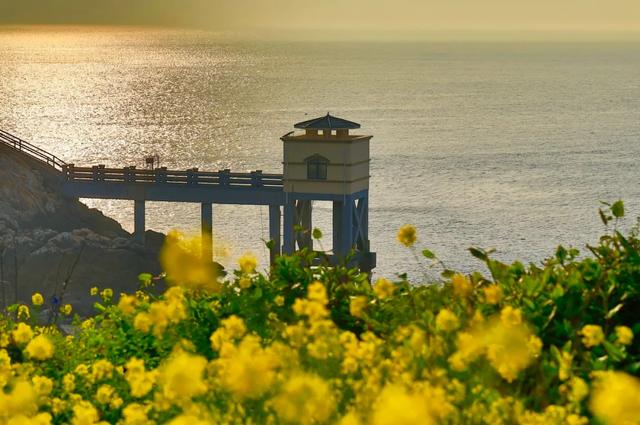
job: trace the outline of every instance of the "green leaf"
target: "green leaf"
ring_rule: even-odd
[[[312,233],[312,237],[317,240],[318,240],[322,239],[323,235],[321,230],[318,228],[314,228]]]
[[[605,349],[610,357],[613,361],[618,362],[624,359],[625,355],[623,351],[619,348],[607,341],[604,341],[603,344]]]
[[[605,212],[601,209],[598,210],[600,218],[604,225],[607,225],[610,220],[610,217],[604,213]]]
[[[447,278],[451,278],[455,275],[455,271],[447,269],[441,273],[442,277]]]
[[[262,298],[263,292],[261,287],[256,287],[252,294],[252,298],[255,300],[260,300],[258,299]]]
[[[619,201],[614,202],[612,206],[611,207],[611,211],[614,217],[619,218],[623,217],[625,212],[624,209],[624,204],[622,200],[617,200]]]
[[[422,252],[423,256],[429,259],[433,259],[436,257],[434,253],[428,249],[424,249]]]
[[[561,285],[556,285],[552,291],[550,295],[551,299],[553,299],[555,300],[563,296],[564,294],[564,290]]]
[[[566,258],[568,253],[566,249],[561,245],[560,244],[557,248],[556,253],[556,258],[562,263],[564,262]]]
[[[138,280],[143,283],[147,283],[151,281],[153,279],[153,275],[149,273],[142,273],[138,275]]]
[[[475,257],[485,262],[488,260],[488,256],[484,250],[478,248],[470,247],[469,252]]]
[[[610,319],[622,309],[624,305],[623,303],[620,303],[607,312],[607,313],[605,317],[607,320]]]

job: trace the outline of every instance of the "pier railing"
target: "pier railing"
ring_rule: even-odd
[[[48,165],[53,167],[60,171],[64,169],[67,164],[63,161],[54,155],[13,135],[0,129],[0,143],[4,144],[10,147],[26,154],[31,157],[47,164]]]
[[[116,168],[107,168],[101,165],[90,167],[77,167],[72,164],[66,164],[63,168],[63,173],[68,181],[91,182],[124,183],[163,184],[190,186],[217,186],[245,188],[251,187],[278,188],[283,188],[283,176],[279,174],[267,174],[259,170],[247,173],[236,173],[229,170],[222,170],[215,172],[200,171],[196,168],[183,171],[170,170],[166,168],[148,169],[138,169],[134,167]]]

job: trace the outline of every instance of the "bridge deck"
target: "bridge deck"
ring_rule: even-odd
[[[206,203],[257,205],[284,205],[285,199],[283,188],[283,174],[266,174],[260,170],[247,173],[235,173],[228,170],[209,172],[193,169],[181,171],[163,168],[153,169],[138,169],[134,167],[108,168],[102,165],[90,167],[77,167],[64,161],[52,154],[5,131],[0,130],[0,143],[12,148],[51,167],[64,176],[63,193],[68,197],[82,198]]]
[[[65,177],[64,192],[67,196],[83,198],[115,199],[180,202],[261,205],[283,205],[285,200],[283,189],[283,176],[279,174],[266,174],[259,170],[248,173],[233,173],[229,170],[222,170],[215,172],[207,172],[194,169],[183,171],[178,171],[161,168],[152,170],[129,167],[118,169],[100,166],[88,167],[79,167],[69,164],[62,169]]]

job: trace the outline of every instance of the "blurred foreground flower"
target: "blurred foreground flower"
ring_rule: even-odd
[[[183,235],[175,231],[171,231],[167,236],[160,257],[161,264],[167,275],[167,280],[172,284],[183,286],[185,288],[195,290],[203,290],[207,292],[218,292],[220,289],[220,284],[218,280],[219,272],[217,265],[210,260],[202,258],[202,247],[200,238],[185,239]]]
[[[384,278],[379,278],[374,287],[374,292],[378,298],[383,299],[390,297],[394,294],[396,288],[394,284],[390,281]]]
[[[628,374],[621,372],[606,371],[597,373],[597,378],[592,396],[590,402],[590,408],[594,415],[603,420],[606,425],[640,424],[640,380]]]
[[[42,335],[39,335],[32,340],[31,340],[25,349],[25,351],[30,358],[38,360],[45,360],[51,357],[54,351],[54,347],[50,340],[46,336]]]

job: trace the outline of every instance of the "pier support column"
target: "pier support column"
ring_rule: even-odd
[[[333,206],[333,237],[334,235],[333,248],[334,254],[340,257],[345,257],[353,247],[353,242],[354,224],[353,217],[354,213],[353,202],[351,198],[346,196],[343,201],[334,201]]]
[[[283,219],[283,253],[289,255],[293,253],[295,249],[295,201],[292,199],[287,199],[284,204]]]
[[[269,238],[272,244],[270,251],[270,264],[274,266],[275,259],[281,252],[281,211],[279,205],[269,205]]]
[[[212,227],[213,223],[212,216],[212,203],[201,203],[201,227],[202,259],[205,261],[212,261],[213,257],[213,246]]]
[[[135,239],[144,244],[145,242],[145,230],[146,232],[145,223],[145,200],[134,200],[134,235]]]
[[[294,228],[297,224],[301,230],[296,233],[296,240],[299,249],[307,248],[311,250],[313,249],[312,226],[312,201],[308,200],[299,200],[296,204],[296,214]]]

